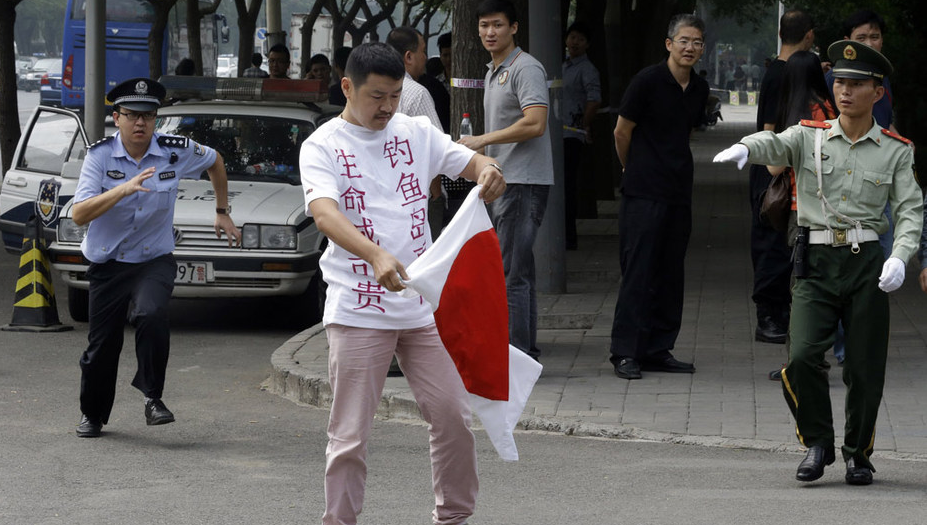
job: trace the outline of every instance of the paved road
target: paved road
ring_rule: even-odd
[[[266,330],[262,319],[225,318],[223,308],[183,305],[174,308],[174,349],[170,363],[166,399],[179,418],[177,423],[162,427],[145,427],[140,394],[128,385],[133,372],[132,343],[127,344],[112,422],[101,440],[76,439],[72,429],[77,420],[78,358],[86,336],[86,324],[61,334],[19,334],[0,332],[3,359],[0,370],[0,524],[204,524],[317,522],[322,510],[322,481],[326,411],[297,405],[260,389],[269,374],[269,354],[283,339],[281,331]],[[839,467],[830,467],[823,482],[804,488],[790,478],[800,457],[790,454],[573,437],[556,434],[524,432],[517,435],[522,459],[519,463],[499,462],[484,434],[478,434],[482,492],[473,524],[521,524],[544,525],[616,523],[660,524],[873,523],[925,523],[925,463],[887,460],[880,462],[881,476],[871,488],[846,487]],[[426,428],[413,422],[377,421],[370,449],[369,493],[363,523],[381,525],[427,524],[431,507]],[[0,268],[2,290],[12,285],[6,260]],[[808,520],[800,520],[795,509],[810,509]],[[3,303],[0,316],[9,317],[9,303]]]

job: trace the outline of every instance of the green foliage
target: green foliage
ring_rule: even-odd
[[[65,0],[29,0],[19,2],[16,6],[16,26],[14,30],[17,46],[21,54],[26,55],[42,52],[50,56],[56,56],[60,54],[66,4]],[[46,45],[42,48],[36,40],[40,34]]]

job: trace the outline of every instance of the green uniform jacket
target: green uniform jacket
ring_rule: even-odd
[[[882,234],[888,230],[888,222],[883,213],[886,202],[889,201],[895,225],[894,243],[891,256],[907,262],[917,249],[922,225],[922,209],[921,196],[913,170],[914,159],[912,147],[902,140],[885,134],[883,129],[875,123],[865,136],[853,143],[845,134],[838,119],[825,122],[831,127],[824,130],[822,149],[822,178],[823,192],[832,207],[848,217],[861,221],[862,226]],[[796,172],[798,224],[816,230],[825,229],[829,226],[834,229],[848,229],[854,227],[827,210],[825,217],[817,193],[818,185],[813,156],[816,127],[799,123],[778,134],[767,130],[744,137],[740,142],[749,148],[749,163],[792,166]]]

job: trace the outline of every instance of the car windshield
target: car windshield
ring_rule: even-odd
[[[257,116],[197,115],[160,116],[156,130],[161,133],[185,136],[216,150],[222,155],[229,178],[237,180],[288,183],[294,185],[300,184],[299,157],[301,144],[315,128],[311,123],[289,119]]]
[[[37,61],[33,67],[33,70],[37,71],[39,70],[44,71],[48,71],[54,68],[57,63],[60,69],[61,59],[42,59]]]

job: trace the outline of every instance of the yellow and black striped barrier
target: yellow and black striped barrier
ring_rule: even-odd
[[[59,321],[51,272],[45,252],[46,248],[41,223],[33,216],[25,226],[19,271],[14,298],[14,305],[11,324],[0,327],[4,331],[58,332],[74,329],[69,325],[64,325]]]

